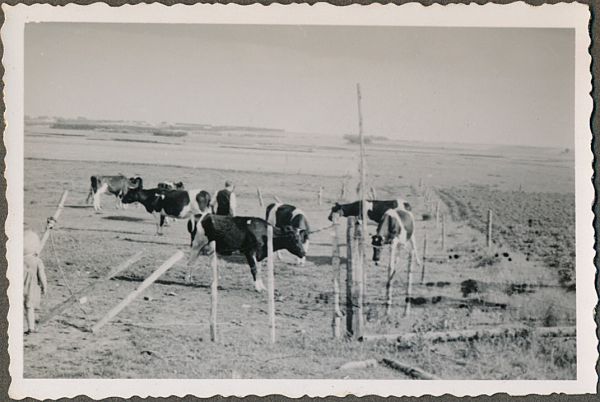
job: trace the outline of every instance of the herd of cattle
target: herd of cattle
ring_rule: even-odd
[[[229,255],[237,251],[244,255],[250,267],[256,291],[265,289],[258,270],[258,263],[267,257],[267,228],[270,224],[273,228],[273,251],[286,250],[296,256],[300,264],[304,263],[308,249],[311,230],[305,213],[295,206],[278,202],[267,205],[265,219],[254,217],[230,216],[217,215],[213,211],[210,192],[202,190],[185,190],[183,183],[161,182],[154,188],[144,189],[142,177],[128,177],[124,175],[108,176],[95,175],[90,178],[91,184],[86,203],[92,198],[95,211],[101,210],[100,195],[106,193],[115,195],[118,208],[126,204],[139,203],[150,213],[155,216],[157,223],[157,234],[161,234],[167,218],[188,219],[187,229],[191,236],[191,253],[188,263],[190,270],[187,280],[191,280],[192,269],[200,255],[207,254],[209,242],[215,241],[217,254]],[[378,224],[376,234],[372,236],[373,260],[377,263],[380,258],[380,250],[383,245],[392,243],[407,244],[411,246],[411,251],[419,264],[415,240],[415,223],[410,204],[403,199],[386,201],[374,200],[367,201],[368,218]],[[335,203],[328,217],[331,222],[334,214],[343,217],[353,216],[361,217],[362,201],[356,201],[348,204]]]

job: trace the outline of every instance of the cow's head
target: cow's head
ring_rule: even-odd
[[[288,225],[283,227],[281,237],[284,241],[285,248],[291,253],[300,258],[305,257],[306,253],[304,246],[304,242],[305,236],[300,232],[305,232],[293,227]]]
[[[331,209],[330,213],[328,217],[329,221],[332,221],[333,219],[333,214],[337,214],[340,216],[345,216],[344,213],[342,206],[342,205],[337,202],[336,202],[334,206]]]
[[[183,182],[180,181],[175,183],[174,184],[175,189],[180,190],[184,190],[184,186]]]
[[[143,181],[141,177],[137,176],[136,177],[132,177],[128,179],[128,189],[139,189],[143,188]]]
[[[188,231],[191,237],[191,247],[190,256],[188,261],[188,265],[193,265],[201,255],[207,255],[211,250],[209,243],[210,243],[202,225],[202,218],[207,215],[198,214],[190,218],[188,222]]]
[[[140,188],[135,188],[131,189],[124,194],[121,201],[126,204],[128,204],[141,201],[141,195],[142,191],[140,186]]]
[[[380,260],[381,248],[383,246],[384,240],[382,236],[377,234],[377,235],[372,236],[373,256],[373,261],[377,262]]]

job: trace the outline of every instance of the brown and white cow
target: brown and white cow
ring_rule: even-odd
[[[92,175],[90,178],[90,189],[86,201],[87,204],[92,197],[93,201],[94,210],[97,211],[101,210],[100,196],[104,193],[109,193],[115,195],[116,199],[116,208],[123,208],[122,200],[123,196],[130,190],[140,188],[143,186],[143,181],[141,177],[128,178],[121,174],[119,175],[110,176],[102,175]]]
[[[378,264],[380,257],[381,249],[385,244],[389,244],[393,247],[410,245],[411,249],[410,251],[415,258],[416,263],[420,266],[421,262],[418,256],[415,235],[415,220],[412,213],[400,208],[395,209],[389,209],[384,213],[382,218],[378,225],[376,235],[372,236],[373,254],[373,261]]]

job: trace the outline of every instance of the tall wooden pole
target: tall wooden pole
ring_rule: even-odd
[[[332,219],[333,223],[332,242],[332,259],[333,281],[333,310],[332,329],[334,338],[340,338],[341,334],[341,320],[342,316],[340,308],[340,282],[341,276],[340,257],[339,236],[338,238],[339,226],[338,214],[333,214]]]
[[[347,241],[346,276],[346,332],[350,335],[354,334],[353,321],[354,312],[353,293],[354,295],[353,288],[354,279],[353,266],[354,242],[354,234],[356,221],[354,217],[347,217],[347,222],[346,243]]]
[[[367,192],[366,175],[366,155],[364,141],[362,107],[361,102],[362,98],[361,93],[360,84],[357,84],[357,96],[358,116],[360,147],[360,169],[361,179],[360,183],[361,207],[361,213],[362,223],[360,232],[361,236],[359,240],[360,244],[359,248],[360,256],[359,254],[360,262],[355,266],[362,272],[357,272],[357,275],[362,275],[360,296],[361,300],[361,316],[362,314],[362,299],[366,293],[367,271],[367,265],[366,252],[368,245],[368,232],[367,228],[368,220]]]
[[[40,242],[40,247],[39,252],[40,255],[50,235],[50,231],[51,231],[53,227],[53,223],[57,221],[60,216],[63,209],[68,194],[68,190],[65,190],[62,195],[60,199],[58,204],[57,209],[54,214],[49,220],[45,231]]]
[[[393,278],[395,274],[396,270],[396,266],[395,266],[397,258],[396,256],[397,244],[397,240],[395,237],[391,245],[390,259],[388,267],[388,276],[386,286],[386,307],[385,314],[389,315],[391,311],[392,304],[393,282]]]
[[[426,263],[427,243],[427,234],[425,231],[424,236],[424,241],[422,257],[422,263],[421,280],[421,284],[425,283],[424,282],[425,275],[426,269]]]
[[[274,274],[273,251],[273,227],[269,224],[267,227],[267,235],[268,239],[267,248],[267,253],[268,289],[268,308],[270,328],[270,337],[271,343],[275,343],[275,313],[274,290]]]
[[[407,276],[406,297],[406,301],[404,315],[407,318],[410,314],[412,291],[412,256],[415,250],[411,250],[408,252],[407,271]]]
[[[211,262],[212,273],[211,294],[210,322],[210,335],[211,341],[215,342],[218,341],[217,320],[218,296],[218,264],[216,248],[216,241],[211,241],[210,246],[212,251]]]

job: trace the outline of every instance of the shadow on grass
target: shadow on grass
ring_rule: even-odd
[[[144,221],[147,219],[136,217],[126,216],[122,216],[118,215],[114,216],[110,215],[112,216],[103,216],[102,219],[118,221],[137,222]]]

